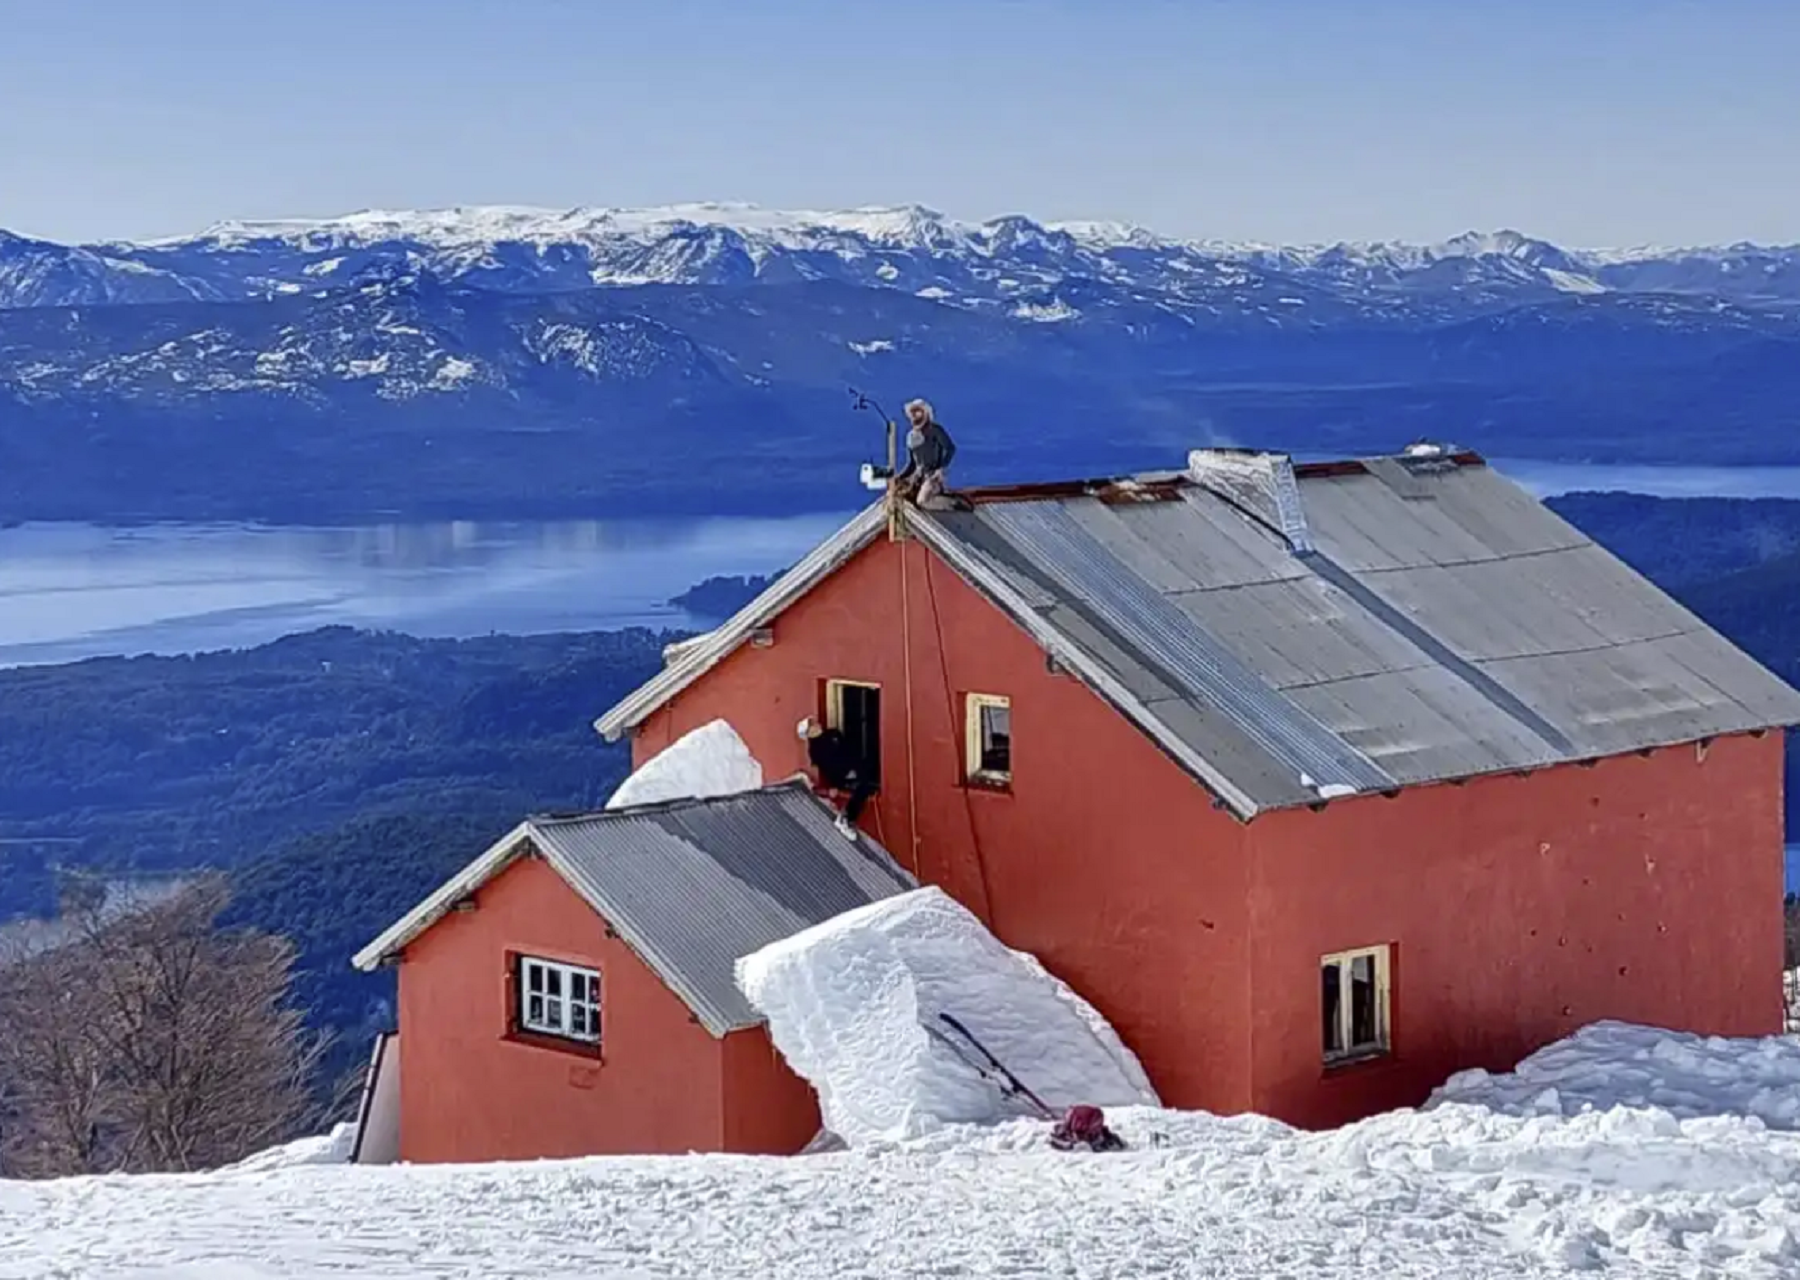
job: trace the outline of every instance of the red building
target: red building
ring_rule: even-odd
[[[676,647],[663,672],[597,722],[609,739],[629,734],[637,763],[716,716],[730,722],[773,776],[805,767],[796,718],[818,713],[868,744],[882,788],[861,822],[908,870],[956,895],[1010,945],[1034,953],[1113,1021],[1169,1104],[1322,1126],[1413,1103],[1456,1069],[1507,1069],[1536,1048],[1603,1017],[1734,1036],[1781,1029],[1782,732],[1800,717],[1800,696],[1655,587],[1473,455],[1435,452],[1297,467],[1278,455],[1205,450],[1183,471],[1118,481],[964,492],[963,511],[864,511],[718,631]]]
[[[820,1131],[816,1097],[773,1050],[761,1020],[734,985],[735,959],[845,911],[917,886],[884,852],[862,839],[849,844],[832,827],[833,814],[801,780],[739,795],[524,822],[355,956],[357,968],[398,965],[399,1029],[376,1056],[360,1129],[404,1162],[467,1161],[696,1150],[788,1155]]]
[[[795,721],[818,714],[861,743],[881,786],[861,825],[908,873],[946,888],[1010,945],[1034,953],[1112,1021],[1170,1105],[1328,1125],[1420,1100],[1453,1070],[1509,1067],[1536,1048],[1601,1017],[1735,1036],[1781,1029],[1782,728],[1800,718],[1800,696],[1474,455],[1433,453],[1296,467],[1279,455],[1200,450],[1186,470],[1112,481],[963,492],[957,511],[868,508],[718,630],[671,648],[663,671],[597,722],[609,740],[629,735],[636,765],[709,720],[728,720],[773,778],[806,768]],[[797,1150],[817,1117],[755,1023],[709,1023],[632,938],[596,938],[607,901],[530,861],[455,882],[357,958],[400,961],[401,1153],[410,1160],[596,1151]],[[535,948],[609,973],[599,1014],[631,1064],[593,1070],[503,1036],[510,954]],[[712,929],[714,878],[657,917],[665,945],[722,955]],[[717,828],[707,857],[727,863],[770,845],[756,825]],[[760,1108],[781,1120],[748,1137],[731,1122]],[[444,918],[477,880],[476,912]]]

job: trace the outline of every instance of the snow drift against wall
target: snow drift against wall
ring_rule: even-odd
[[[763,770],[737,732],[723,719],[714,719],[682,736],[630,775],[606,803],[607,810],[687,798],[706,798],[756,790],[763,786]]]
[[[1773,1129],[1800,1130],[1800,1039],[1785,1037],[1750,1040],[1694,1035],[1613,1021],[1599,1021],[1525,1058],[1511,1073],[1493,1074],[1479,1068],[1457,1073],[1431,1094],[1427,1109],[1453,1103],[1471,1104],[1514,1117],[1577,1116],[1589,1111],[1605,1112],[1619,1107],[1667,1112],[1675,1122],[1722,1116],[1750,1117]]]
[[[1053,1109],[1084,1102],[1102,1106],[1159,1104],[1139,1061],[1100,1014],[1031,956],[1002,945],[969,911],[933,886],[848,912],[742,959],[737,981],[752,1005],[767,1018],[772,1039],[791,1067],[816,1088],[826,1128],[852,1146],[914,1139],[949,1124],[989,1122],[1021,1111],[928,1029],[944,1011],[959,1019],[1015,1074]]]

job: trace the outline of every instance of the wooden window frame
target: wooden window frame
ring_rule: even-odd
[[[506,954],[506,1030],[503,1038],[521,1044],[563,1052],[590,1059],[603,1059],[604,1029],[604,985],[602,972],[594,964],[564,960],[538,953],[510,950]],[[527,1022],[527,999],[529,994],[528,965],[537,965],[561,973],[566,994],[568,979],[576,975],[593,979],[596,998],[591,1003],[583,1001],[591,1013],[592,1035],[577,1036],[569,1032]],[[567,1007],[568,995],[561,997]]]
[[[1324,1066],[1331,1068],[1385,1058],[1393,1053],[1392,1008],[1392,943],[1384,943],[1324,954],[1320,957],[1319,966],[1321,973],[1329,966],[1338,965],[1339,979],[1337,1022],[1342,1049],[1334,1052],[1321,1047]],[[1351,971],[1353,961],[1366,957],[1372,958],[1374,966],[1376,1038],[1368,1043],[1357,1045],[1351,1043],[1351,1027],[1353,1012]]]
[[[969,785],[986,789],[1005,791],[1010,790],[1013,776],[1010,764],[1011,734],[1011,702],[1009,696],[1004,695],[969,692],[964,696],[964,778]],[[979,765],[982,755],[982,712],[989,708],[1004,708],[1008,713],[1009,741],[1009,768],[1004,772],[980,769]]]
[[[827,727],[841,729],[843,716],[843,691],[848,688],[872,689],[879,693],[883,687],[878,682],[851,679],[829,678],[825,682],[825,692],[824,721]]]

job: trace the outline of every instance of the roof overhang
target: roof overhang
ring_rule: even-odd
[[[887,524],[886,501],[873,503],[815,548],[722,626],[665,649],[666,667],[594,722],[594,728],[609,742],[620,739],[750,639],[757,630],[766,625],[885,531]]]
[[[372,971],[394,956],[443,917],[461,900],[477,890],[528,850],[531,844],[531,822],[525,821],[514,827],[376,938],[353,956],[352,965],[360,971]]]

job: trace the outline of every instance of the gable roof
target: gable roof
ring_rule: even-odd
[[[676,801],[567,817],[533,817],[512,830],[356,955],[353,965],[369,971],[416,939],[462,900],[522,856],[541,855],[717,1037],[763,1022],[735,985],[734,968],[737,959],[841,913],[916,888],[917,882],[865,835],[849,842],[833,828],[833,811],[799,778],[750,792],[699,800]]]
[[[968,492],[970,510],[906,513],[907,527],[1071,672],[1131,720],[1242,818],[1334,797],[1574,761],[1800,722],[1800,696],[1671,598],[1473,455],[1434,452],[1296,467],[1283,455],[1205,449],[1191,455],[1188,471],[1132,479]],[[833,562],[804,563],[597,724],[614,737],[694,680],[881,530],[879,505],[840,532]]]

